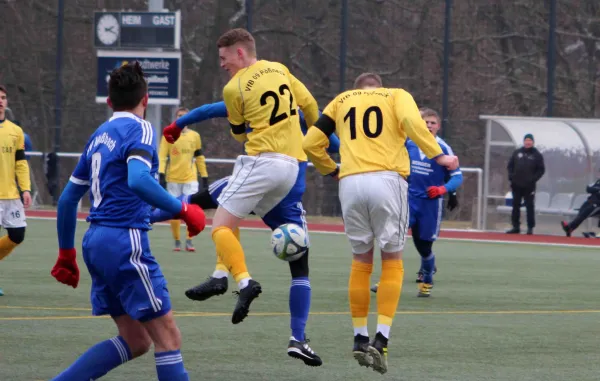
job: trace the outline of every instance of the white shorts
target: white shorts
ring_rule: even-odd
[[[7,228],[19,228],[27,226],[25,212],[23,204],[20,199],[11,199],[9,200],[0,200],[0,226]]]
[[[393,252],[402,251],[405,244],[409,218],[408,191],[408,184],[398,173],[385,171],[356,174],[345,177],[340,180],[339,195],[342,210],[345,232],[351,244],[354,254],[363,254],[372,249],[375,240],[381,250],[387,252]]]
[[[196,180],[195,182],[183,183],[179,183],[167,182],[167,191],[176,198],[182,195],[191,195],[197,193],[199,188],[199,184]]]
[[[233,172],[227,185],[223,190],[217,200],[220,206],[239,218],[244,218],[252,212],[263,217],[281,201],[290,191],[296,182],[299,170],[298,161],[294,158],[285,155],[273,153],[263,153],[256,156],[241,155],[237,157]]]

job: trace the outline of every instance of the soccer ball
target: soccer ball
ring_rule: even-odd
[[[299,225],[288,223],[280,226],[273,231],[271,237],[271,244],[274,255],[279,259],[290,262],[301,258],[306,252],[308,248],[308,242],[305,230]]]

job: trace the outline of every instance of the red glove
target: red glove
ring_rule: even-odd
[[[446,187],[444,186],[432,186],[427,189],[427,191],[428,197],[432,199],[442,196],[447,193]]]
[[[76,251],[74,247],[70,249],[59,249],[59,255],[55,265],[54,266],[51,271],[51,275],[59,282],[76,288],[78,286],[79,278],[79,271],[76,259]]]
[[[202,208],[197,205],[193,204],[182,203],[182,207],[181,211],[177,217],[181,219],[186,223],[188,232],[191,237],[198,235],[199,233],[203,231],[206,225],[206,219],[205,214]]]
[[[181,134],[182,129],[177,126],[175,121],[168,126],[163,129],[163,135],[165,138],[167,142],[172,144],[176,141],[177,141]]]

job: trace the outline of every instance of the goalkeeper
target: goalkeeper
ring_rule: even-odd
[[[577,229],[587,218],[600,214],[600,179],[593,184],[586,187],[586,192],[590,194],[588,198],[580,207],[577,216],[570,222],[562,221],[561,225],[567,236],[570,237],[573,231]]]

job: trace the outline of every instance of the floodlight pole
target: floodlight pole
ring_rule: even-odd
[[[55,107],[54,114],[55,118],[54,125],[54,142],[53,153],[60,151],[62,116],[62,92],[63,88],[62,83],[63,59],[64,10],[64,0],[58,0],[57,33],[56,58],[55,98]],[[52,195],[53,205],[56,205],[58,198],[58,192],[60,188],[56,187]]]
[[[555,82],[556,50],[555,33],[556,35],[556,0],[549,0],[549,32],[548,39],[547,62],[547,116],[552,118],[553,114],[554,87]]]
[[[162,134],[162,105],[152,104],[147,107],[146,119],[153,125],[155,133],[155,137],[157,144],[160,142],[160,138]],[[148,0],[148,11],[153,12],[162,12],[164,9],[164,0]],[[156,49],[156,51],[162,51],[162,49]]]
[[[446,0],[445,5],[445,24],[444,33],[443,56],[443,83],[442,106],[442,127],[441,132],[442,138],[448,136],[449,120],[448,122],[449,110],[448,102],[449,92],[449,72],[451,48],[450,36],[451,30],[451,22],[452,0]]]

